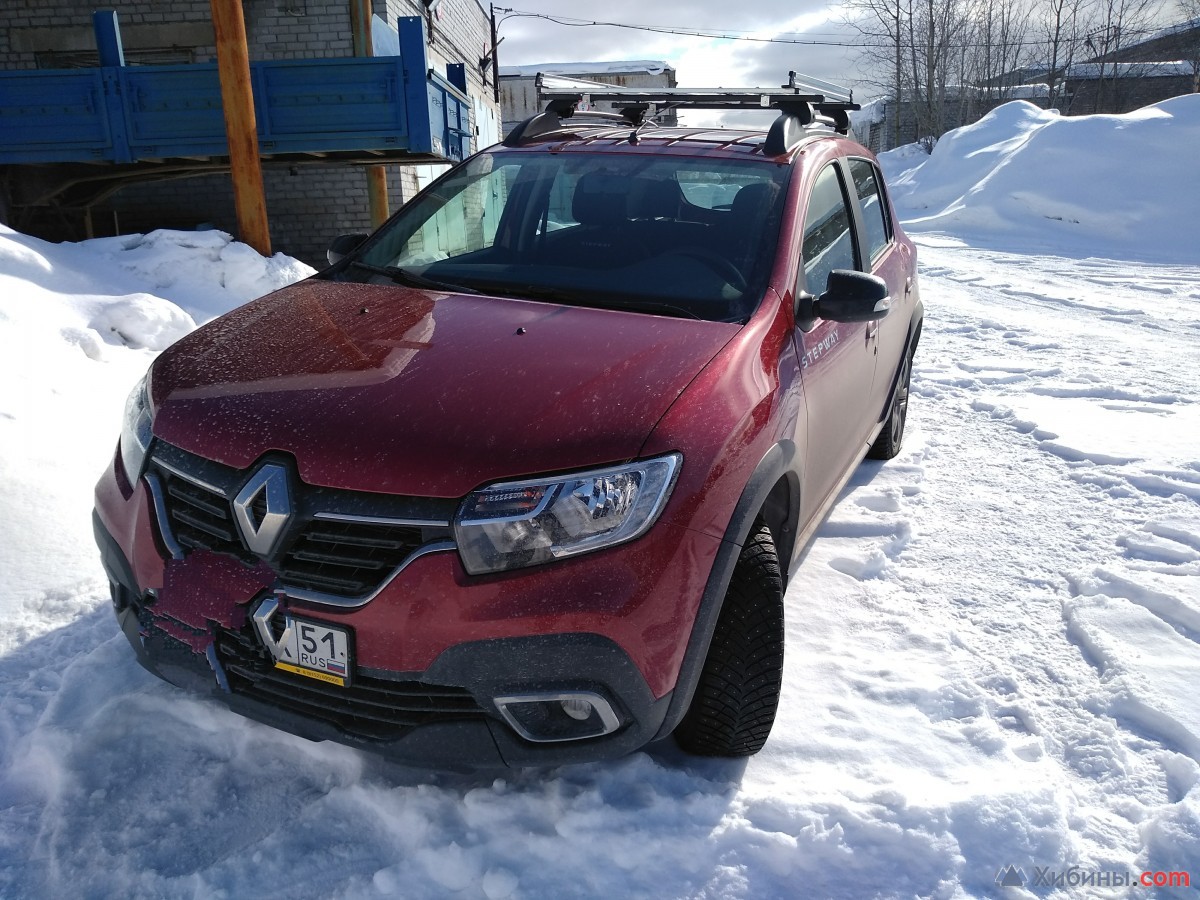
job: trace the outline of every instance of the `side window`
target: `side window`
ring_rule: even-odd
[[[851,217],[837,167],[830,163],[818,176],[809,199],[805,221],[802,253],[806,287],[809,292],[819,294],[825,291],[829,273],[836,269],[858,269],[851,224]]]
[[[890,239],[890,223],[875,167],[867,159],[850,159],[849,165],[856,192],[860,202],[864,225],[864,242],[869,257],[873,262],[885,250]]]

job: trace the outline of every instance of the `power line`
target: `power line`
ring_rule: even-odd
[[[496,7],[496,11],[505,14],[499,21],[505,21],[512,18],[530,18],[543,20],[567,27],[609,27],[664,34],[724,40],[775,44],[872,49],[895,42],[895,35],[860,32],[864,37],[870,38],[872,42],[779,37],[764,37],[743,31],[728,29],[690,29],[679,26],[665,26],[580,19],[563,16]],[[1028,39],[1017,41],[1007,41],[1006,45],[1012,47],[1062,46],[1069,41],[1048,39]],[[947,49],[979,49],[995,46],[995,42],[946,43]],[[1147,30],[1131,30],[1125,32],[1131,35],[1151,33]]]
[[[857,43],[841,41],[826,41],[794,38],[762,37],[745,32],[720,29],[707,30],[668,26],[643,25],[639,24],[577,19],[541,13],[536,13],[497,7],[497,12],[506,13],[500,21],[504,21],[511,18],[531,18],[545,20],[557,24],[570,27],[586,27],[599,26],[621,28],[648,32],[713,39],[736,40],[764,43],[775,43],[820,46],[838,46],[847,47],[866,46]]]

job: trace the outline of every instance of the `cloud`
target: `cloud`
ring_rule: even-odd
[[[504,44],[499,48],[502,65],[633,59],[663,59],[674,66],[681,87],[777,86],[786,80],[789,69],[838,83],[852,85],[862,82],[861,67],[855,64],[857,51],[845,47],[782,44],[673,35],[603,26],[573,26],[499,13]],[[821,0],[768,0],[736,7],[713,0],[668,0],[650,7],[642,0],[611,0],[572,4],[565,14],[560,3],[549,0],[516,0],[518,10],[577,20],[595,20],[688,29],[718,29],[732,33],[762,37],[780,36],[835,41],[853,41],[855,36],[840,23],[841,12]]]

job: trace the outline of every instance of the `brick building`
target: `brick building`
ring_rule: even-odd
[[[314,153],[308,158],[264,162],[264,182],[273,248],[320,266],[330,240],[339,233],[370,230],[367,182],[361,159],[349,164]],[[444,74],[448,63],[464,63],[466,93],[469,97],[470,151],[499,138],[499,116],[489,65],[482,64],[490,49],[490,18],[478,0],[371,0],[371,41],[376,56],[398,53],[397,23],[403,17],[423,18],[429,68]],[[88,207],[86,219],[94,234],[131,233],[161,227],[187,228],[209,226],[237,233],[232,188],[227,172],[214,172],[211,166],[158,181],[150,169],[145,180],[123,186]],[[4,17],[0,21],[0,70],[61,69],[98,65],[97,45],[92,25],[93,4],[61,0],[6,0]],[[250,61],[347,58],[354,55],[350,0],[243,0]],[[109,0],[105,5],[117,12],[126,65],[183,65],[216,61],[210,0],[182,0],[167,5],[146,0]],[[12,226],[54,239],[77,239],[84,236],[84,211],[66,206],[22,207],[15,184],[29,176],[30,166],[0,166],[0,184],[7,186],[7,219]],[[384,159],[392,210],[417,190],[418,170],[397,154]]]

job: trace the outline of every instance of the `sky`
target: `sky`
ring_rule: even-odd
[[[1200,497],[1200,263],[1191,226],[1200,219],[1200,192],[1188,191],[1200,134],[1200,96],[1182,96],[1124,116],[1061,117],[1017,101],[942,139],[929,157],[912,146],[881,155],[895,207],[917,245],[926,324],[915,360],[906,444],[897,459],[861,465],[788,586],[784,696],[768,746],[751,760],[696,760],[665,744],[607,763],[462,776],[408,769],[347,746],[310,742],[241,718],[211,698],[187,694],[141,670],[115,622],[91,530],[92,486],[113,453],[125,394],[157,353],[202,321],[313,271],[281,254],[267,260],[221,232],[164,231],[56,245],[0,227],[0,780],[0,897],[269,898],[524,900],[591,898],[742,900],[1039,897],[1049,900],[1195,900],[1200,871]],[[1130,889],[1134,879],[1184,877],[1192,888]],[[1026,888],[996,888],[1006,870]]]
[[[575,27],[498,11],[501,65],[526,65],[546,62],[603,61],[626,59],[662,59],[674,65],[680,87],[720,87],[775,86],[785,83],[790,70],[855,88],[860,102],[874,95],[864,81],[865,73],[858,49],[836,46],[809,46],[674,35],[602,26]],[[605,21],[689,30],[710,30],[747,37],[831,41],[855,41],[854,35],[842,23],[844,16],[841,7],[816,0],[773,0],[738,5],[712,0],[669,0],[651,5],[633,0],[564,4],[550,0],[522,0],[511,8],[524,13],[546,14],[578,21]]]

